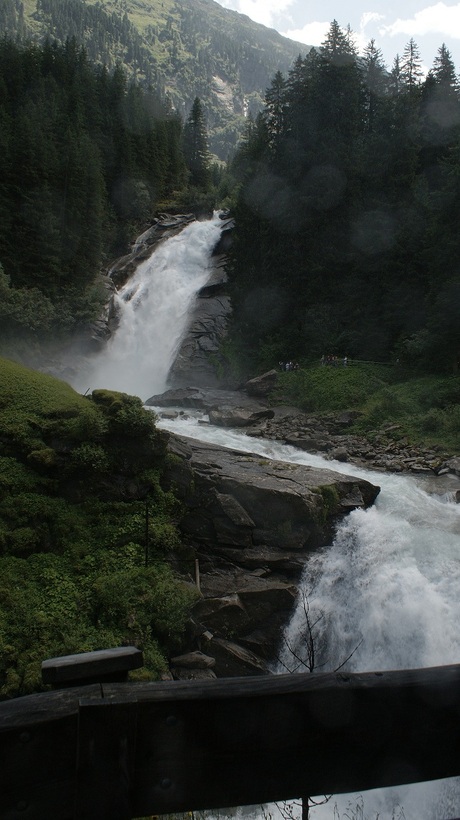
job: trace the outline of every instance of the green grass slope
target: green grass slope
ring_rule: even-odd
[[[415,445],[430,447],[435,445],[447,452],[460,453],[460,376],[446,376],[420,375],[408,372],[397,366],[358,362],[347,367],[307,366],[294,372],[280,373],[278,381],[277,398],[290,402],[311,413],[338,412],[349,410],[360,410],[354,430],[372,437],[384,423],[393,423],[398,426],[393,435],[399,438],[405,438]]]
[[[165,669],[167,653],[178,647],[194,594],[172,573],[171,562],[184,553],[175,524],[181,512],[173,496],[162,491],[160,480],[165,457],[163,437],[155,428],[153,415],[144,409],[138,397],[98,390],[90,397],[82,397],[67,384],[4,359],[0,359],[0,699],[42,689],[40,667],[44,659],[64,654],[134,643],[144,651],[145,667],[139,674],[154,679]]]

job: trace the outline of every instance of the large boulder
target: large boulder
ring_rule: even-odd
[[[246,382],[245,387],[246,392],[251,396],[258,397],[267,398],[276,385],[278,377],[278,371],[274,369],[265,373]]]
[[[244,563],[244,556],[261,547],[265,550],[293,554],[306,553],[329,539],[333,525],[338,517],[353,509],[372,505],[380,489],[364,479],[344,475],[328,470],[265,459],[255,454],[236,451],[186,438],[170,435],[168,445],[170,456],[166,477],[166,483],[174,489],[186,506],[181,525],[185,535],[203,549],[224,555],[227,549],[240,553]]]

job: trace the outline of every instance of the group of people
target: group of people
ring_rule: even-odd
[[[320,363],[323,367],[324,365],[335,366],[348,366],[349,360],[347,356],[341,357],[334,355],[321,355]],[[285,362],[280,360],[279,365],[280,370],[284,372],[294,371],[299,369],[299,365],[297,362],[289,361]]]
[[[325,356],[323,355],[320,360],[321,365],[325,365],[338,366],[341,364],[346,367],[348,364],[348,358],[349,357],[345,356],[341,359],[335,355],[329,355]]]
[[[297,370],[299,369],[299,363],[290,361],[286,362],[281,361],[280,360],[279,365],[281,371],[287,371],[285,372]]]

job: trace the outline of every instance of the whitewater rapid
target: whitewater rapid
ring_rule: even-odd
[[[186,413],[174,420],[159,418],[158,426],[183,435],[272,459],[334,470],[338,472],[363,477],[382,488],[375,504],[367,510],[354,510],[338,526],[332,544],[308,556],[300,587],[308,597],[312,615],[324,613],[325,643],[322,672],[334,669],[357,647],[346,667],[350,671],[370,671],[437,666],[460,662],[460,505],[452,503],[452,494],[427,492],[425,481],[407,476],[386,474],[323,458],[274,441],[249,437],[240,431],[213,427],[199,413]],[[312,818],[344,818],[399,818],[409,820],[443,820],[460,815],[460,790],[458,778],[444,781],[368,792],[363,795],[363,810],[360,815],[360,795],[335,796],[329,804],[310,809]],[[304,618],[303,601],[300,595],[299,604],[286,628],[286,637],[297,655],[302,655]],[[285,649],[279,671],[284,673],[292,662],[292,653]]]

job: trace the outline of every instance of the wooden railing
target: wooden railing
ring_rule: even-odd
[[[141,816],[229,806],[257,804],[319,794],[351,792],[460,775],[460,664],[438,668],[358,674],[305,674],[179,682],[91,684],[23,697],[0,704],[0,817],[4,820],[123,820]]]

